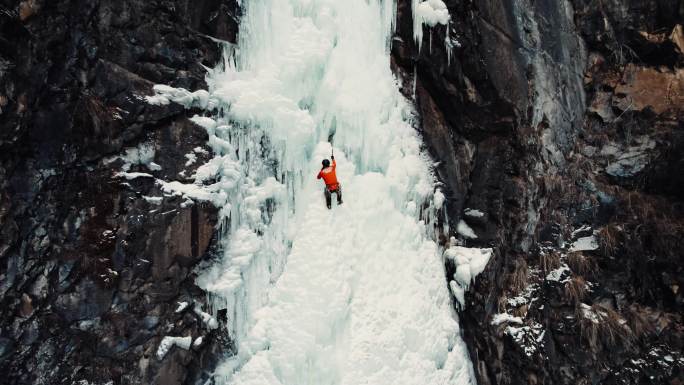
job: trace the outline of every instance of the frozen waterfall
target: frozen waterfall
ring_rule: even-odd
[[[208,72],[209,91],[190,92],[159,86],[150,103],[176,102],[205,109],[207,114],[192,119],[207,129],[215,157],[196,172],[194,185],[168,183],[163,187],[195,199],[210,200],[221,208],[222,261],[201,274],[197,283],[210,293],[213,310],[228,309],[229,334],[236,343],[237,354],[226,359],[215,372],[217,383],[266,385],[341,384],[397,385],[452,384],[474,384],[471,364],[461,337],[451,294],[446,283],[442,251],[434,241],[433,224],[437,210],[442,209],[443,195],[436,188],[429,157],[421,150],[421,141],[412,123],[412,105],[401,95],[390,67],[389,48],[396,12],[394,1],[368,0],[244,0],[239,43],[226,49],[225,64]],[[325,207],[322,183],[315,178],[323,158],[330,156],[332,139],[346,202],[329,210]]]

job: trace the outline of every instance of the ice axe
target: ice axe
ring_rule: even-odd
[[[331,158],[334,157],[334,148],[333,144],[335,131],[334,128],[330,133],[328,137],[328,141],[331,145]]]

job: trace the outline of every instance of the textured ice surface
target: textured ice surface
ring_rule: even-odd
[[[390,67],[389,48],[395,20],[395,2],[372,0],[264,0],[244,2],[237,50],[226,50],[225,65],[210,71],[208,94],[157,87],[150,103],[179,102],[189,107],[206,105],[206,116],[194,116],[193,121],[206,129],[214,158],[196,170],[194,184],[159,181],[165,193],[214,202],[220,207],[222,261],[201,274],[197,283],[210,294],[211,312],[228,309],[228,332],[237,345],[237,354],[221,364],[215,375],[217,383],[246,384],[474,384],[471,366],[444,278],[443,254],[432,238],[437,208],[446,209],[442,192],[436,193],[433,172],[413,124],[413,109],[400,93]],[[333,151],[328,139],[332,137],[345,203],[326,210],[320,181],[315,180],[322,159]],[[486,252],[474,251],[467,264],[473,277],[484,268]]]
[[[465,293],[476,276],[480,274],[485,268],[493,252],[491,248],[470,248],[458,246],[453,246],[444,251],[444,257],[453,261],[456,268],[453,278],[449,283],[449,288],[456,299],[460,308],[465,308]]]

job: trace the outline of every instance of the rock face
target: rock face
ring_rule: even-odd
[[[54,1],[26,0],[10,6],[0,6],[0,358],[0,370],[6,384],[108,383],[125,384],[190,384],[203,377],[229,342],[193,311],[206,307],[204,293],[194,285],[193,267],[211,251],[217,210],[208,203],[182,201],[181,197],[164,195],[155,179],[189,181],[195,168],[209,157],[206,132],[188,119],[193,113],[177,105],[151,106],[144,100],[156,82],[191,89],[204,88],[204,67],[217,64],[222,50],[212,38],[236,41],[238,9],[236,1]],[[156,353],[161,340],[165,336],[204,337],[188,350],[175,346],[161,360]],[[194,164],[184,155],[192,153],[197,160]],[[189,305],[178,312],[179,302]]]
[[[681,87],[684,58],[680,44],[684,8],[679,1],[632,0],[627,2],[586,0],[533,2],[522,0],[508,2],[445,0],[452,18],[449,25],[425,30],[420,52],[412,36],[411,1],[398,1],[398,32],[391,51],[396,72],[403,80],[405,95],[415,99],[421,118],[422,133],[429,150],[440,163],[436,171],[445,185],[449,223],[466,222],[478,238],[459,238],[466,246],[495,248],[495,256],[466,296],[467,307],[460,316],[479,384],[647,384],[678,384],[684,381],[682,347],[682,240],[684,236],[682,165],[683,92]],[[485,215],[466,215],[476,209]]]

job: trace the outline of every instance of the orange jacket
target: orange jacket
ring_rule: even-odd
[[[339,184],[336,177],[336,163],[333,158],[331,166],[322,169],[317,175],[317,179],[323,178],[326,185],[329,189],[333,191],[337,189]]]

